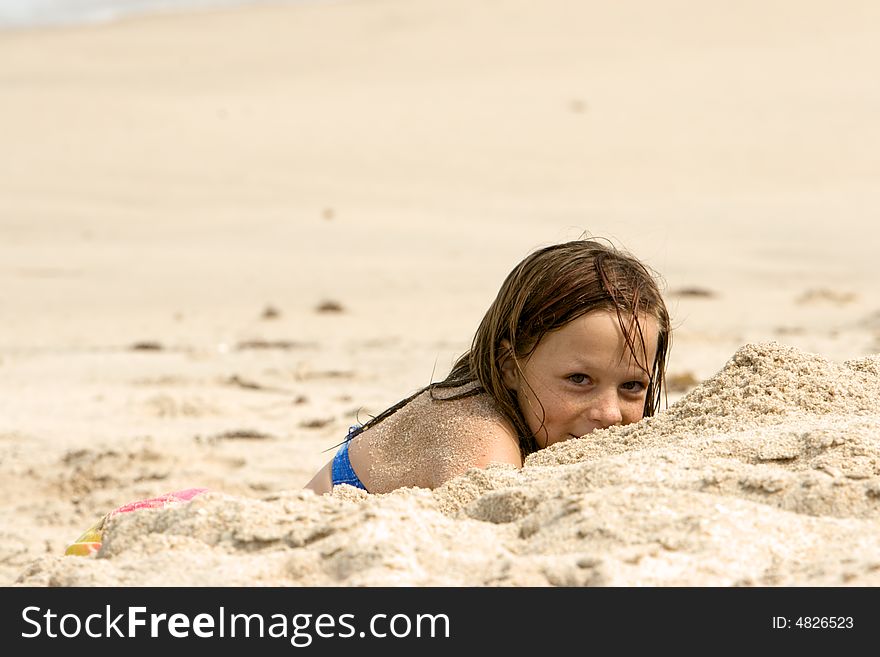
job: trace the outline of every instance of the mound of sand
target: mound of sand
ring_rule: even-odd
[[[117,515],[109,522],[103,548],[95,558],[47,556],[31,563],[17,580],[20,585],[87,586],[128,585],[448,585],[452,586],[591,585],[880,585],[880,356],[837,364],[777,343],[745,345],[718,373],[660,415],[626,427],[619,427],[553,446],[530,457],[521,471],[503,466],[471,471],[436,490],[405,489],[386,495],[370,495],[344,485],[323,498],[306,491],[293,491],[256,500],[210,492],[181,507]]]

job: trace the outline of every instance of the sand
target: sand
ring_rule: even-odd
[[[473,470],[435,490],[405,489],[377,496],[343,485],[329,497],[289,490],[257,500],[210,492],[181,507],[115,516],[110,520],[102,549],[96,559],[48,556],[31,563],[17,581],[22,584],[59,586],[165,585],[172,570],[179,585],[455,586],[638,585],[666,586],[879,585],[880,573],[880,355],[838,366],[777,343],[744,346],[718,375],[701,385],[661,416],[556,445],[530,457],[522,470],[498,466]]]
[[[387,0],[269,7],[149,17],[104,25],[0,34],[0,124],[5,126],[0,174],[0,583],[22,585],[779,585],[877,585],[880,578],[880,360],[880,301],[875,252],[880,243],[876,63],[880,57],[876,5],[868,2],[747,2],[722,11],[700,3],[486,2],[455,0]],[[612,238],[662,273],[674,326],[669,407],[656,417],[553,447],[530,457],[521,471],[500,467],[472,471],[436,490],[410,489],[372,496],[344,487],[323,498],[301,490],[352,425],[446,374],[511,267],[532,249],[587,232]],[[62,557],[65,547],[107,511],[135,500],[200,485],[211,490],[186,506],[115,516],[98,558]]]

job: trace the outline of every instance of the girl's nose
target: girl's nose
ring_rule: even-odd
[[[603,428],[611,426],[622,424],[622,414],[616,389],[600,393],[594,400],[588,412],[590,420],[598,424]]]

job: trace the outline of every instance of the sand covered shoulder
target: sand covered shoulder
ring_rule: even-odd
[[[16,582],[21,585],[83,586],[126,585],[429,585],[454,586],[609,585],[718,586],[741,585],[879,585],[880,577],[880,357],[873,356],[840,365],[777,343],[745,345],[720,372],[657,417],[553,446],[530,457],[521,472],[507,466],[471,471],[436,490],[406,489],[385,495],[371,495],[343,486],[328,497],[292,490],[254,500],[212,491],[180,507],[118,515],[109,523],[102,551],[94,558],[44,557],[29,564]]]

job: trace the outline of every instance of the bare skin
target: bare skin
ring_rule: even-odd
[[[426,391],[392,415],[354,438],[349,448],[349,455],[353,469],[370,493],[385,493],[403,487],[434,488],[474,467],[485,467],[491,463],[507,463],[521,469],[522,463],[518,441],[508,422],[496,409],[490,397],[484,393],[461,399],[441,401],[432,399]],[[306,486],[320,495],[331,490],[332,459],[315,476]],[[435,397],[447,396],[457,391],[434,390]]]

